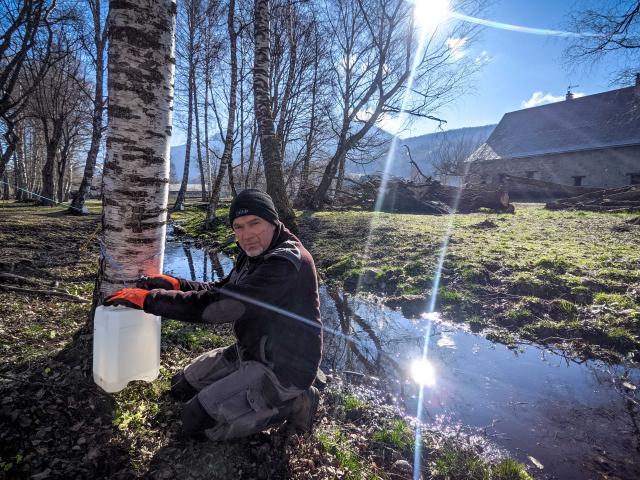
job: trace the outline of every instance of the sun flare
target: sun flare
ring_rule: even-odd
[[[416,24],[421,28],[427,31],[434,30],[448,15],[450,11],[449,0],[414,0],[414,16]]]
[[[417,359],[412,362],[410,368],[411,376],[416,383],[429,387],[435,386],[436,380],[436,374],[433,366],[428,360],[421,358],[422,359]]]

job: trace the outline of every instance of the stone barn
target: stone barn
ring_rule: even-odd
[[[603,187],[608,188],[640,183],[640,73],[634,86],[577,98],[569,92],[564,101],[516,111],[505,114],[487,141],[465,160],[468,171],[466,181],[470,183],[501,183],[504,174],[541,180],[567,185]]]

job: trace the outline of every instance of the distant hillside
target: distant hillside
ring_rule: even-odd
[[[410,176],[411,168],[405,145],[409,147],[413,159],[419,166],[423,173],[428,175],[433,173],[432,161],[443,142],[463,142],[467,148],[473,151],[489,137],[496,125],[486,125],[486,126],[462,128],[402,139],[398,138],[396,142],[395,151],[389,162],[389,173],[394,176],[405,177]],[[385,155],[380,159],[365,166],[355,165],[352,161],[346,170],[350,173],[364,173],[368,174],[384,171],[390,146],[386,148]]]
[[[429,134],[404,139],[396,138],[395,151],[389,162],[389,173],[395,176],[408,177],[412,171],[404,144],[408,146],[414,160],[425,174],[433,173],[432,162],[438,149],[443,142],[464,142],[472,151],[487,139],[496,125],[487,125],[478,127],[470,127]],[[346,166],[347,173],[356,174],[370,174],[383,171],[385,166],[391,145],[392,136],[380,129],[375,128],[371,130],[377,141],[386,141],[378,149],[377,158],[369,163],[364,163],[368,158],[358,163],[351,161]],[[171,147],[170,155],[172,163],[179,180],[181,179],[184,166],[185,144]],[[189,173],[190,183],[196,183],[199,176],[199,169],[197,163],[197,152],[194,145],[192,145],[191,159]],[[222,145],[212,142],[210,146],[218,152],[222,151]],[[325,150],[331,153],[334,146],[325,144]]]

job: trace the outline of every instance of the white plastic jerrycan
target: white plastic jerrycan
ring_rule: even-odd
[[[121,306],[100,306],[96,309],[94,321],[93,368],[93,376],[95,383],[108,393],[118,392],[124,388],[130,380],[139,380],[153,381],[159,375],[161,326],[160,317],[149,314],[141,310],[133,309]]]

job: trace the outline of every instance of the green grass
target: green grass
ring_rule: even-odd
[[[174,320],[162,320],[161,332],[163,345],[179,345],[189,349],[198,348],[213,349],[230,345],[236,340],[231,336],[221,336],[214,332],[211,328],[199,326]]]
[[[335,457],[340,467],[347,470],[343,478],[346,480],[360,480],[364,478],[374,478],[367,472],[363,463],[349,443],[348,437],[344,431],[337,427],[325,429],[316,429],[315,434],[316,438],[327,452]]]
[[[440,451],[438,457],[431,462],[431,478],[434,480],[533,480],[533,477],[528,474],[525,467],[517,461],[510,459],[506,459],[494,465],[486,462],[474,452],[469,449],[459,448],[455,446],[447,446]]]
[[[594,295],[593,302],[595,304],[602,304],[610,306],[616,306],[622,308],[639,308],[632,298],[631,298],[626,295],[613,293],[599,292]]]
[[[347,394],[342,397],[341,402],[345,409],[345,411],[348,411],[364,409],[368,407],[368,405],[356,396],[351,394]]]
[[[402,452],[406,455],[410,455],[414,447],[414,433],[410,426],[402,419],[395,419],[390,422],[380,430],[375,432],[372,437],[373,441],[382,443],[394,447]]]

